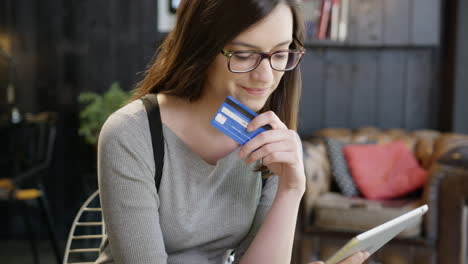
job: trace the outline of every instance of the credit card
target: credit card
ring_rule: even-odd
[[[247,132],[246,128],[249,122],[258,114],[248,108],[232,97],[228,96],[218,110],[214,117],[211,121],[210,124],[234,140],[241,145],[243,145],[252,139],[259,134],[272,128],[268,125],[261,127],[251,132]]]

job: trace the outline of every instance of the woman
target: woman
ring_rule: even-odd
[[[150,93],[156,94],[159,102],[165,142],[165,158],[160,188],[156,190],[154,182],[155,167],[147,116],[141,100],[135,100],[112,115],[102,129],[99,144],[99,182],[103,211],[108,237],[102,247],[98,263],[224,263],[227,249],[235,249],[235,263],[290,263],[295,226],[299,204],[305,189],[305,180],[300,141],[295,131],[300,90],[300,71],[297,65],[302,54],[303,27],[296,1],[282,0],[189,0],[181,3],[175,28],[167,37],[154,64],[149,68],[144,79],[138,86],[134,100]],[[272,129],[262,133],[241,147],[234,141],[211,126],[210,121],[226,97],[232,96],[251,109],[260,114],[248,124],[247,130],[253,130],[264,125],[270,125]],[[341,263],[346,264],[362,263],[364,256],[357,254]],[[263,188],[261,178],[262,171],[272,174]]]

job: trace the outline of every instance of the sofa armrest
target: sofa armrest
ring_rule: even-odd
[[[468,180],[468,170],[458,169],[446,177],[445,177],[440,186],[439,208],[439,224],[438,222],[439,238],[437,244],[439,254],[438,258],[440,263],[444,262],[445,263],[466,263],[465,258],[467,241],[466,232],[468,223],[467,220]]]
[[[466,237],[467,213],[468,189],[468,146],[465,145],[452,148],[445,152],[431,168],[428,181],[424,191],[424,201],[428,203],[430,209],[426,217],[426,224],[425,229],[428,240],[434,242],[438,249],[440,263],[464,263],[467,239]]]

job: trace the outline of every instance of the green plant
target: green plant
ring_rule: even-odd
[[[79,135],[83,136],[86,142],[90,144],[95,145],[97,142],[100,130],[107,118],[115,111],[126,103],[130,99],[131,93],[122,90],[118,82],[114,82],[106,92],[102,95],[92,92],[86,92],[80,93],[77,101],[85,106],[79,113],[80,121]]]

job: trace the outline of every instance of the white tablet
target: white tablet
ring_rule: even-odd
[[[356,236],[349,241],[336,253],[332,257],[326,261],[326,264],[335,264],[355,253],[361,251],[366,251],[371,255],[389,241],[405,229],[419,223],[422,217],[428,210],[428,205],[424,205],[415,209],[367,231]]]

